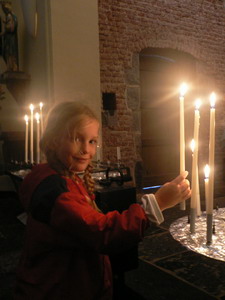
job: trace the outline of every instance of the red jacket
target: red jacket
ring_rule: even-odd
[[[140,241],[149,222],[142,208],[137,204],[133,204],[121,214],[115,211],[104,214],[98,212],[85,200],[88,195],[79,177],[74,180],[58,174],[46,164],[41,164],[34,168],[30,174],[25,178],[21,188],[21,200],[28,214],[28,219],[26,228],[25,243],[17,274],[17,279],[15,291],[15,300],[66,299],[98,300],[103,299],[110,300],[112,295],[112,283],[111,268],[108,254],[128,249]]]

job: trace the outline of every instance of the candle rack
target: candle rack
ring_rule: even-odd
[[[126,182],[132,181],[132,179],[129,168],[122,164],[106,162],[101,162],[97,161],[99,162],[93,162],[94,168],[92,172],[92,176],[97,184],[101,186],[110,186],[114,183],[115,183],[120,186],[124,184]]]
[[[190,224],[188,221],[188,215],[178,219],[170,225],[170,232],[174,239],[178,241],[183,245],[189,249],[200,254],[204,255],[217,260],[225,261],[225,250],[224,246],[225,240],[224,232],[225,228],[225,208],[218,208],[213,210],[212,235],[212,241],[213,242],[209,243],[207,237],[207,216],[206,212],[203,212],[202,215],[196,218],[195,229],[195,234],[190,234]]]
[[[121,163],[119,167],[117,163],[114,164],[107,162],[94,161],[93,164],[94,167],[91,173],[96,185],[101,186],[105,186],[105,187],[113,185],[114,183],[119,186],[122,186],[126,182],[132,181],[132,179],[129,168],[122,164]],[[22,181],[26,175],[30,172],[32,168],[35,164],[21,162],[13,161],[7,166],[7,173],[11,176],[18,181]],[[82,178],[84,171],[77,174]]]

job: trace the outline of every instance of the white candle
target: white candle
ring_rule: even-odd
[[[120,147],[117,147],[117,160],[120,160],[121,158]]]
[[[37,132],[36,143],[37,141],[36,146],[37,162],[37,164],[40,163],[40,151],[39,147],[40,135],[40,127],[39,129],[40,125],[39,127],[40,123],[40,117],[39,113],[36,113],[35,116],[37,123],[37,130],[36,134]]]
[[[101,146],[97,145],[97,161],[100,161],[100,147]]]
[[[199,189],[198,174],[198,148],[199,130],[199,120],[200,118],[199,109],[201,105],[201,100],[199,99],[197,99],[195,103],[195,107],[194,126],[194,141],[193,156],[192,175],[192,195],[194,199],[194,204],[193,208],[197,209],[198,206],[197,201],[197,193]]]
[[[42,113],[43,103],[41,102],[39,103],[40,113],[40,121],[41,133],[41,137],[43,133],[43,111]]]
[[[30,113],[31,111],[30,120],[30,161],[32,165],[33,163],[33,117],[34,105],[32,104],[30,104]]]
[[[191,142],[192,156],[192,174],[191,187],[192,191],[191,195],[190,212],[190,231],[191,233],[195,233],[195,221],[196,217],[197,199],[197,187],[196,183],[197,183],[196,177],[197,173],[196,166],[196,147],[194,139],[193,138]]]
[[[210,127],[209,146],[209,164],[210,170],[209,181],[208,185],[209,185],[208,189],[209,205],[208,213],[211,214],[213,213],[214,192],[214,171],[215,173],[214,166],[215,144],[215,105],[216,97],[215,93],[212,93],[210,96],[210,107],[211,105],[210,112]]]
[[[209,194],[209,185],[210,169],[209,165],[206,165],[204,169],[205,177],[205,194],[206,212],[206,225],[207,229],[206,234],[207,245],[209,245],[212,243],[213,225],[213,217],[212,210],[213,212],[212,202],[210,201]]]
[[[28,119],[29,119],[27,115],[24,116],[25,124],[25,163],[28,163]]]
[[[196,207],[197,211],[196,212],[197,216],[201,216],[202,213],[201,208],[200,194],[199,183],[199,177],[198,166],[197,169],[197,189],[196,194],[197,208]]]
[[[185,172],[185,140],[184,123],[184,95],[186,94],[187,90],[187,85],[184,83],[183,83],[180,88],[180,172],[181,174],[184,170]],[[180,204],[180,208],[181,210],[185,210],[186,206],[184,201]]]
[[[208,188],[209,180],[210,168],[208,164],[207,164],[204,169],[205,179],[204,178],[205,186],[205,201],[206,209],[206,213],[209,214],[209,197]]]
[[[196,171],[196,144],[194,139],[193,138],[191,142],[192,156],[192,174],[191,187],[192,191],[191,198],[191,208],[195,208],[194,209],[197,207],[196,204],[196,192],[197,188],[196,183],[197,182],[196,179],[197,172]]]

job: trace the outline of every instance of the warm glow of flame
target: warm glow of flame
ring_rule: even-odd
[[[188,87],[186,83],[182,83],[180,87],[180,96],[183,97],[186,93],[188,89]]]
[[[205,177],[206,179],[209,178],[210,170],[210,168],[208,164],[206,164],[204,170]]]
[[[40,109],[41,111],[43,107],[43,103],[41,101],[39,104]]]
[[[216,95],[213,91],[210,96],[210,104],[211,108],[215,107],[216,97]]]
[[[34,105],[32,104],[31,103],[29,107],[32,112],[34,109]]]
[[[199,110],[200,107],[202,103],[201,99],[196,99],[195,104],[195,109],[198,110]]]
[[[191,149],[193,153],[195,148],[195,143],[194,139],[192,139],[190,145],[190,147]]]
[[[29,119],[28,116],[28,115],[26,115],[25,114],[24,119],[27,124]]]
[[[37,121],[38,122],[39,122],[40,116],[38,112],[37,114],[36,112],[35,117]]]

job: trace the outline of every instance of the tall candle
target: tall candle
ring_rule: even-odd
[[[206,235],[207,245],[210,245],[212,241],[213,225],[213,221],[212,208],[213,210],[209,196],[209,185],[210,169],[209,165],[206,165],[204,170],[205,174],[205,193],[206,211],[206,224],[207,228]]]
[[[121,158],[120,147],[117,147],[117,160],[120,160]]]
[[[193,194],[195,193],[195,207],[197,210],[197,202],[198,198],[197,197],[197,193],[199,189],[198,172],[198,156],[199,132],[199,124],[200,116],[199,109],[201,105],[201,100],[199,99],[197,99],[195,103],[195,107],[194,126],[194,139],[195,143],[194,147],[193,158],[194,166],[193,166],[195,175],[193,176],[195,176],[194,180],[196,181],[194,182],[195,188],[195,192],[193,192]]]
[[[34,162],[33,157],[33,117],[34,105],[32,104],[30,104],[30,114],[31,112],[30,119],[30,160],[31,164],[33,164],[33,160]]]
[[[39,103],[40,113],[40,121],[41,133],[41,137],[43,133],[43,108],[42,110],[43,106],[43,103],[41,102]]]
[[[196,208],[196,193],[197,187],[196,182],[197,184],[196,176],[197,174],[196,169],[197,165],[196,154],[196,143],[194,139],[193,138],[191,142],[192,156],[192,174],[191,187],[192,191],[191,198],[191,208]]]
[[[208,213],[211,214],[213,213],[214,192],[214,171],[215,173],[214,166],[215,144],[215,105],[216,97],[215,93],[212,93],[210,96],[210,107],[211,105],[210,112],[210,127],[209,146],[209,165],[210,169],[209,182],[208,192],[209,200],[209,204]]]
[[[199,110],[201,103],[201,102],[198,98],[195,103],[195,107],[194,128],[194,138],[191,143],[191,148],[193,153],[192,158],[192,179],[191,183],[192,187],[191,204],[191,208],[190,213],[191,211],[190,220],[190,229],[191,233],[195,233],[195,221],[196,215],[200,216],[201,212],[200,203],[199,186],[198,165],[198,149],[199,129],[199,121],[200,117]]]
[[[191,186],[192,192],[191,196],[190,213],[190,232],[193,233],[195,232],[195,221],[196,217],[197,199],[197,177],[196,179],[197,173],[197,164],[196,147],[196,143],[194,139],[193,139],[191,143],[192,153],[193,151],[192,158],[192,175]]]
[[[209,211],[209,199],[208,188],[209,180],[210,168],[208,164],[204,166],[206,167],[204,169],[205,179],[204,178],[205,185],[205,198],[206,212],[208,215]]]
[[[28,163],[28,119],[29,119],[27,115],[24,116],[25,124],[25,163]]]
[[[201,208],[200,194],[199,181],[199,175],[198,166],[197,168],[197,177],[196,175],[197,179],[197,184],[196,199],[197,205],[196,212],[197,216],[201,216],[202,213]]]
[[[181,174],[184,170],[185,172],[185,140],[184,123],[184,95],[185,95],[187,91],[187,87],[186,83],[183,83],[180,88],[180,172]],[[180,209],[183,210],[187,209],[186,208],[185,202],[182,202],[180,205]]]
[[[36,134],[37,132],[36,143],[36,148],[37,160],[37,164],[40,163],[40,151],[39,147],[40,135],[40,117],[39,113],[36,113],[35,116],[37,123],[37,130]]]
[[[97,145],[97,161],[100,161],[100,147],[101,146]]]

